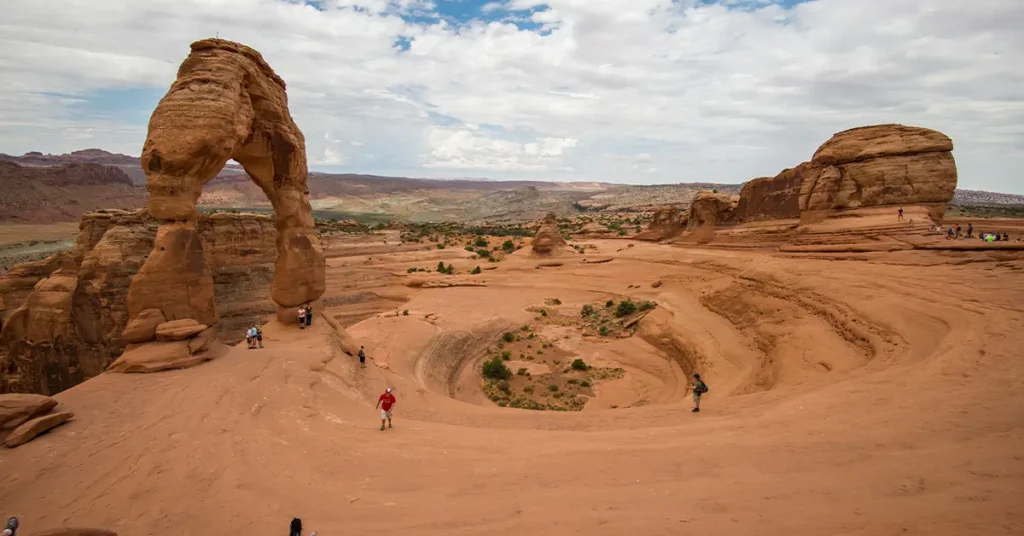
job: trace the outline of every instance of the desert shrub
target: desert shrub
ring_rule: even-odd
[[[643,311],[650,310],[656,308],[657,304],[655,302],[648,300],[646,300],[641,303],[639,310]]]
[[[449,264],[447,267],[445,274],[449,275],[453,275],[455,274],[455,270],[453,264]]]
[[[480,274],[482,271],[480,266],[476,266],[470,273],[470,274],[477,275],[475,274]]]
[[[605,307],[608,308],[613,307],[615,304],[616,303],[612,300],[608,300],[605,304]]]
[[[546,317],[548,316],[548,314],[547,310],[543,309],[541,309],[539,313],[540,313],[541,316]]]
[[[511,332],[505,332],[502,336],[502,340],[505,342],[510,342],[508,343],[514,342],[515,338],[515,333]]]
[[[504,380],[500,380],[497,384],[497,388],[501,391],[505,393],[509,393],[510,391],[510,385],[508,381]]]
[[[549,300],[550,305],[556,305],[554,306],[560,305],[563,303],[557,298],[553,298]]]
[[[499,407],[508,407],[508,403],[504,400],[499,400],[497,403]]]
[[[543,355],[544,352],[542,350],[538,349],[536,352],[537,355]]]
[[[574,385],[578,383],[578,380],[576,379],[569,379],[565,382],[568,384]]]
[[[441,249],[445,249],[445,245],[440,243],[436,245],[436,248],[440,250]]]
[[[573,370],[584,371],[589,368],[587,364],[581,359],[578,358],[571,362],[571,367]]]
[[[628,299],[619,303],[616,309],[615,313],[617,317],[621,317],[629,315],[634,313],[637,311],[637,307],[635,303]]]
[[[525,376],[529,375],[528,369],[524,368],[519,368],[516,373],[517,375],[521,376]]]
[[[527,338],[529,339],[533,339],[535,336],[535,334],[531,332],[528,336]]]
[[[447,272],[447,270],[443,262],[444,261],[439,261],[439,262],[437,266],[436,271],[443,274]]]
[[[480,249],[476,250],[478,257],[483,258],[491,258],[492,256],[490,250],[484,249]]]
[[[582,317],[590,316],[590,315],[594,314],[595,311],[592,305],[588,304],[587,304],[582,307],[580,315],[581,314]]]
[[[497,403],[498,402],[502,399],[496,394],[490,396],[490,400]]]
[[[559,388],[556,384],[549,384],[548,386],[548,390],[552,392],[556,392],[560,389]]]
[[[501,356],[502,360],[506,360],[504,361],[510,360],[511,356],[511,352],[507,350],[501,352]]]
[[[502,250],[507,253],[511,253],[515,251],[516,248],[514,243],[510,240],[506,240],[502,245]]]
[[[609,333],[608,328],[605,326],[601,326],[599,330],[599,334],[602,336],[607,336]]]
[[[489,246],[488,241],[481,236],[478,236],[475,240],[474,245],[478,248],[485,248]]]
[[[583,380],[580,382],[580,386],[586,388],[591,386],[591,382],[588,380]]]
[[[403,316],[409,316],[409,311],[407,310],[403,310]]]
[[[413,273],[417,271],[417,268],[413,267],[407,269],[407,273]]]
[[[471,252],[475,252],[475,251],[474,247],[470,244],[464,247],[465,250]]]
[[[530,394],[534,392],[534,386],[530,385],[528,385],[523,388],[523,392],[526,393]]]
[[[500,380],[508,379],[512,375],[510,369],[505,365],[500,356],[495,356],[495,357],[483,363],[482,373],[485,378]]]
[[[528,324],[524,324],[520,329],[523,331],[529,331],[530,329],[530,328]]]

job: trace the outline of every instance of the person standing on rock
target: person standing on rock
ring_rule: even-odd
[[[305,310],[305,322],[306,327],[310,327],[312,322],[313,313],[310,305],[306,305]]]
[[[973,225],[974,224],[970,223],[968,225],[966,237],[967,239],[973,238]]]
[[[708,391],[708,387],[702,380],[700,374],[695,373],[693,376],[694,378],[694,383],[692,383],[694,407],[691,412],[700,412],[700,402],[702,395]]]
[[[306,311],[305,307],[300,306],[298,310],[298,321],[300,329],[305,329],[306,321],[305,317],[306,315]]]
[[[258,326],[254,326],[255,338],[259,349],[263,349],[263,336],[261,328]]]
[[[391,418],[392,420],[392,408],[397,401],[395,396],[392,393],[392,388],[388,387],[385,393],[380,396],[376,407],[381,410],[381,417],[382,423],[380,429],[381,431],[385,430],[385,422],[388,428],[392,427]]]
[[[359,360],[361,366],[365,366],[366,355],[363,346],[360,346],[360,348],[358,352],[358,356]]]
[[[898,221],[902,221],[904,218],[904,211],[902,207],[901,206],[898,210]]]

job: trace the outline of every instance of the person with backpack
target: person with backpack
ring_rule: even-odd
[[[700,404],[701,396],[709,390],[706,384],[702,380],[700,374],[696,373],[693,375],[694,379],[693,385],[692,383],[694,407],[691,412],[700,412]]]
[[[263,349],[263,336],[261,328],[255,325],[253,329],[255,333],[255,339],[259,349]]]
[[[310,305],[306,305],[305,310],[305,326],[310,328],[312,321],[313,313]]]
[[[365,366],[366,355],[363,346],[360,346],[360,348],[358,352],[358,356],[359,360],[361,366]]]

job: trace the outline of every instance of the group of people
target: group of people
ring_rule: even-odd
[[[311,326],[313,314],[311,306],[307,304],[307,305],[299,307],[298,312],[298,322],[301,330]]]
[[[246,332],[246,341],[249,349],[263,348],[263,334],[261,329],[256,325],[252,325]]]
[[[974,238],[974,231],[973,224],[969,223],[965,233],[960,224],[949,227],[945,232],[945,238],[948,240],[957,240],[961,238],[965,238],[969,239]],[[978,238],[988,242],[995,242],[1002,241],[1006,242],[1010,240],[1008,232],[978,232]],[[942,229],[938,224],[931,230],[936,233],[943,233]],[[1019,237],[1018,241],[1022,240]]]

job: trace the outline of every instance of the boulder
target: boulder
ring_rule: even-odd
[[[57,401],[49,397],[35,394],[2,394],[0,398],[0,430],[7,430],[15,428],[32,419],[48,412],[57,405]]]
[[[635,238],[643,240],[661,240],[675,236],[682,233],[686,228],[688,217],[688,211],[672,206],[658,209],[653,215],[652,220],[647,229],[638,234]]]
[[[929,153],[950,153],[953,149],[952,139],[940,132],[924,128],[907,126],[896,124],[886,124],[854,128],[836,134],[817,149],[812,158],[811,163],[820,166],[845,164],[877,158]]]
[[[533,252],[542,255],[549,255],[557,253],[564,247],[566,243],[559,230],[556,216],[550,212],[542,221],[533,241],[532,248]]]
[[[181,341],[196,336],[208,328],[206,324],[201,324],[192,319],[182,319],[165,322],[156,327],[155,333],[158,341]]]
[[[210,349],[211,345],[216,342],[216,330],[213,328],[207,328],[192,338],[188,340],[189,353],[194,355]]]
[[[23,424],[10,433],[5,440],[5,445],[10,448],[19,446],[52,429],[65,423],[74,417],[72,412],[62,412],[38,417]]]
[[[726,223],[733,223],[735,219],[735,210],[739,202],[739,196],[732,196],[728,194],[703,191],[696,195],[690,207],[690,211],[687,221],[687,228],[692,230],[697,228],[710,227]]]
[[[139,315],[128,324],[121,336],[121,340],[128,344],[147,342],[155,339],[157,326],[164,324],[166,320],[162,312],[158,309],[147,309],[142,311]]]
[[[211,353],[205,352],[193,355],[190,351],[189,341],[184,340],[168,342],[151,342],[139,345],[128,350],[110,365],[107,372],[124,373],[149,373],[195,366],[215,357]]]

